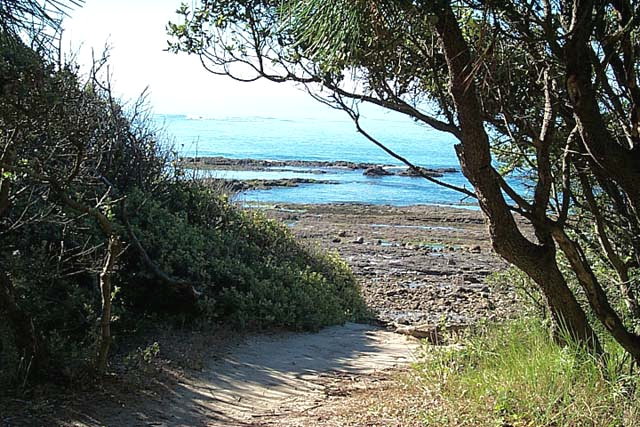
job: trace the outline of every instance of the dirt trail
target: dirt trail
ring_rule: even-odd
[[[294,417],[319,406],[328,395],[327,389],[343,376],[370,376],[378,371],[404,366],[415,360],[419,345],[417,340],[368,325],[350,324],[326,328],[317,333],[282,333],[250,337],[221,357],[210,361],[202,371],[192,376],[181,379],[177,384],[156,397],[125,403],[119,408],[99,407],[80,413],[76,412],[66,424],[74,426],[118,425],[137,426],[206,426],[279,425],[278,417]]]

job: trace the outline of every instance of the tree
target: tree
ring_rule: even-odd
[[[626,322],[639,315],[635,291],[640,254],[640,155],[639,24],[640,12],[631,1],[496,0],[487,2],[470,0],[343,0],[337,1],[215,0],[202,2],[193,9],[184,4],[178,11],[185,20],[169,24],[170,50],[198,55],[207,70],[245,82],[263,78],[276,82],[294,82],[305,86],[312,97],[346,111],[364,136],[384,147],[360,125],[358,107],[362,101],[402,113],[425,125],[454,136],[460,165],[486,218],[493,246],[497,253],[526,273],[544,294],[554,320],[577,341],[597,352],[602,352],[599,340],[579,299],[585,297],[591,312],[636,362],[640,362],[640,338]],[[617,286],[610,286],[594,273],[593,264],[602,261],[618,274]],[[627,308],[613,307],[611,292],[621,292]],[[528,191],[518,191],[508,183],[511,176],[524,181]],[[536,234],[528,237],[514,216],[522,216]],[[563,273],[558,262],[560,254],[568,260],[571,273]],[[573,280],[581,285],[578,294],[569,285]],[[596,224],[592,234],[585,224]]]

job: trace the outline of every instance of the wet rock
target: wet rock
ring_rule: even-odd
[[[430,169],[419,167],[415,169],[409,168],[397,174],[401,176],[416,177],[428,176],[431,177],[443,177],[444,175],[443,170],[439,169]]]
[[[368,176],[386,176],[391,175],[393,174],[380,166],[375,166],[373,167],[367,168],[363,173],[363,175]]]
[[[401,207],[344,204],[326,205],[283,205],[283,210],[268,210],[269,215],[281,220],[290,214],[285,208],[295,209],[299,219],[291,228],[297,237],[311,240],[332,249],[337,249],[361,280],[364,299],[382,322],[410,325],[473,324],[492,315],[501,320],[513,316],[519,305],[508,288],[492,289],[488,292],[481,280],[489,273],[506,266],[486,245],[487,239],[484,223],[479,212],[429,207]],[[429,252],[415,242],[438,242],[443,250],[439,253]],[[371,224],[389,224],[382,227],[371,227]],[[331,242],[340,237],[341,245]],[[404,243],[408,244],[416,250],[408,250]],[[403,294],[397,289],[406,289]]]
[[[407,290],[405,289],[399,288],[401,289],[395,289],[387,291],[385,293],[386,296],[393,296],[405,294],[407,293]]]
[[[488,293],[490,292],[490,288],[488,286],[481,284],[473,284],[468,286],[469,289],[475,292],[484,293]]]

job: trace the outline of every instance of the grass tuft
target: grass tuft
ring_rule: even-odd
[[[630,374],[630,367],[621,350],[610,344],[607,358],[600,360],[574,346],[559,347],[549,336],[548,328],[539,319],[521,319],[502,325],[489,327],[456,346],[441,347],[429,346],[425,348],[425,360],[417,366],[419,383],[429,404],[421,416],[425,425],[465,425],[469,426],[488,425],[513,426],[627,426],[640,425],[640,405],[636,378]]]

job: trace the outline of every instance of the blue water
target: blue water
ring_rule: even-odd
[[[194,119],[178,115],[156,116],[175,139],[176,148],[182,156],[222,156],[226,157],[283,160],[339,160],[397,165],[403,165],[356,132],[352,122],[346,120],[284,119],[261,117]],[[434,204],[468,206],[474,204],[472,199],[464,199],[461,194],[437,185],[424,179],[397,176],[367,177],[358,170],[326,169],[324,174],[302,173],[294,167],[284,171],[221,171],[214,174],[219,178],[253,179],[305,178],[337,182],[330,184],[303,184],[297,187],[277,188],[245,192],[237,196],[239,200],[250,202],[272,203],[323,203],[348,202],[397,205]],[[455,140],[447,135],[402,118],[392,118],[383,120],[371,120],[363,122],[366,129],[387,146],[416,164],[428,168],[460,167],[453,147]],[[447,173],[442,180],[455,185],[471,188],[462,173]]]

